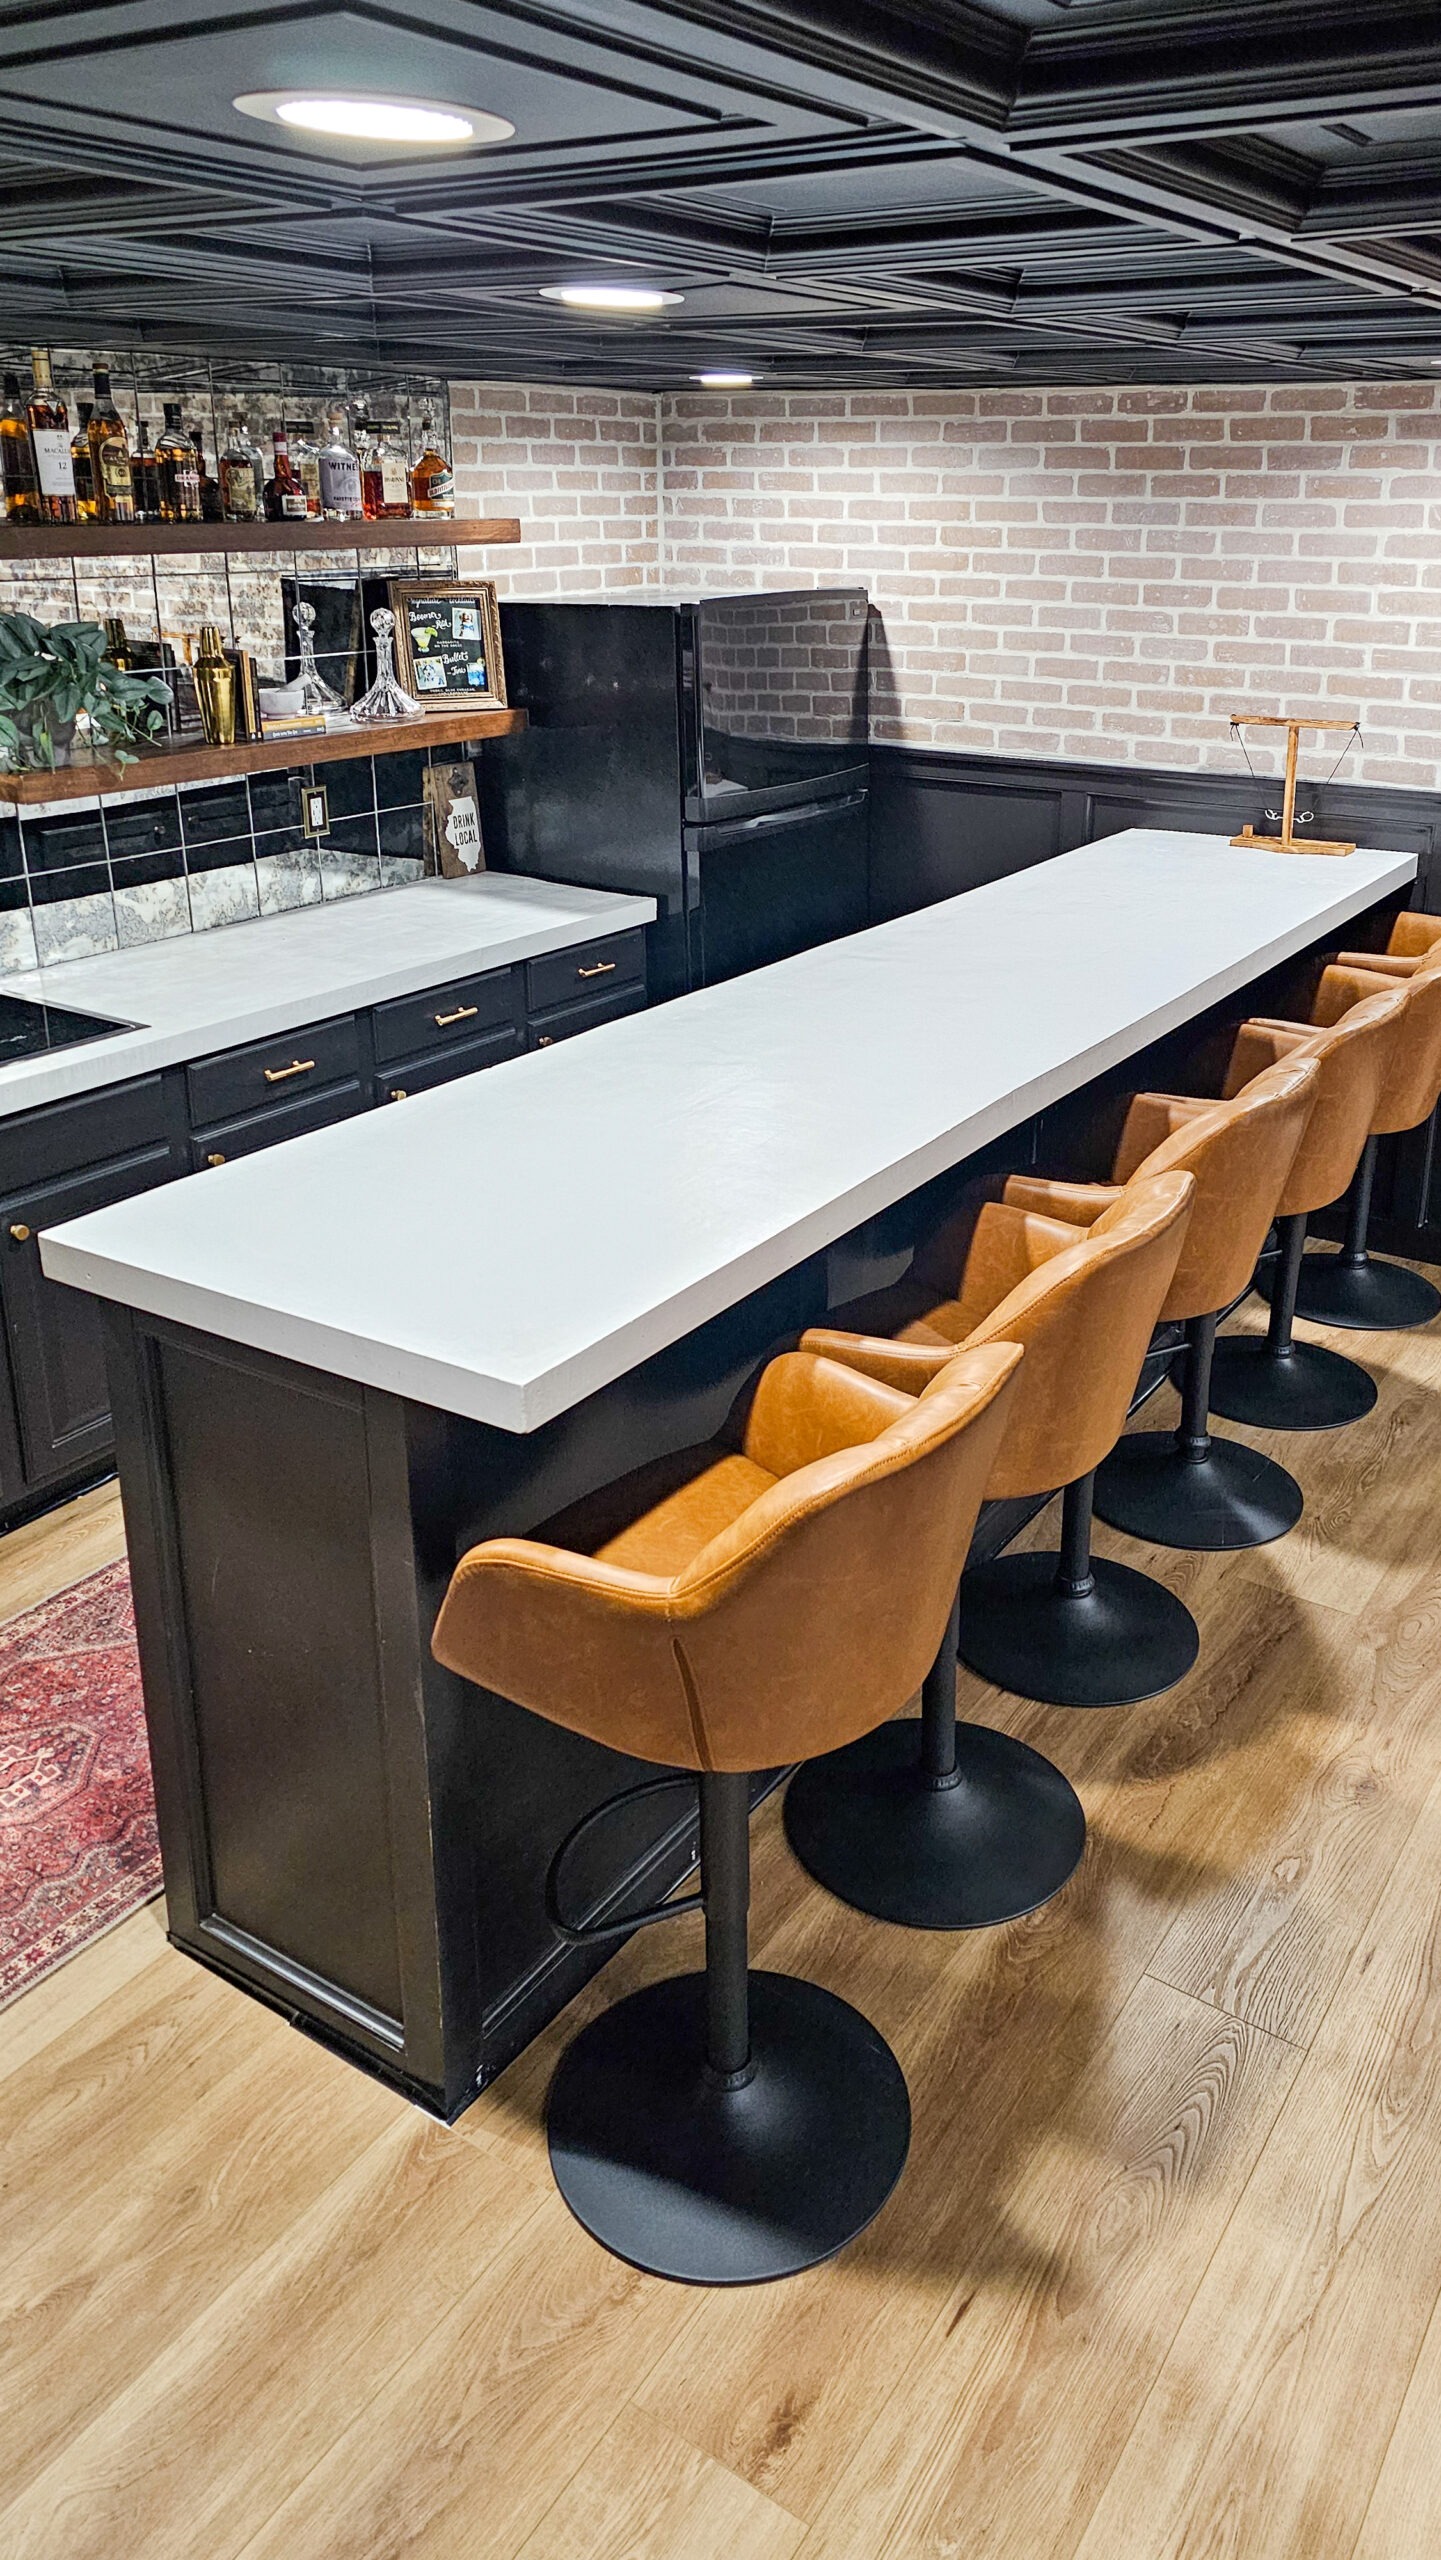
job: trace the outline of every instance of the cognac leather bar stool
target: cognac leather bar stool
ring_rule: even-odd
[[[1053,1765],[1009,1736],[956,1718],[956,1657],[1021,1694],[1066,1704],[1124,1703],[1169,1686],[1192,1666],[1199,1644],[1191,1614],[1160,1585],[1127,1568],[1089,1559],[1090,1471],[1119,1431],[1182,1242],[1194,1181],[1174,1172],[1134,1186],[1086,1230],[993,1202],[946,1224],[899,1285],[837,1312],[855,1322],[891,1324],[894,1337],[813,1330],[803,1341],[890,1383],[919,1385],[963,1351],[997,1337],[1024,1343],[1027,1356],[986,1492],[993,1497],[1049,1492],[1067,1475],[1062,1555],[1005,1557],[962,1577],[958,1612],[923,1690],[921,1720],[893,1723],[799,1770],[786,1795],[786,1834],[807,1871],[845,1900],[877,1917],[929,1929],[991,1926],[1038,1907],[1064,1885],[1083,1851],[1084,1821],[1073,1789]]]
[[[1259,1545],[1284,1534],[1302,1514],[1302,1489],[1282,1467],[1242,1442],[1211,1436],[1207,1427],[1211,1370],[1219,1315],[1246,1291],[1308,1121],[1320,1072],[1312,1059],[1299,1057],[1262,1071],[1227,1102],[1147,1092],[1132,1097],[1108,1184],[1084,1184],[1018,1175],[1007,1182],[1005,1198],[1024,1209],[1089,1225],[1120,1196],[1116,1187],[1167,1171],[1189,1171],[1197,1186],[1181,1255],[1159,1318],[1187,1326],[1180,1430],[1123,1435],[1097,1472],[1095,1510],[1108,1524],[1153,1543],[1210,1552]]]
[[[1312,1055],[1319,1071],[1312,1112],[1277,1207],[1282,1253],[1271,1284],[1271,1316],[1266,1336],[1224,1336],[1215,1347],[1210,1399],[1212,1410],[1228,1419],[1257,1427],[1308,1431],[1338,1427],[1363,1416],[1376,1402],[1376,1386],[1364,1369],[1322,1346],[1292,1338],[1308,1214],[1336,1199],[1352,1178],[1376,1114],[1408,998],[1401,985],[1356,1000],[1349,973],[1330,967],[1323,974],[1315,1011],[1340,1017],[1311,1026],[1257,1019],[1241,1025],[1232,1054],[1226,1089],[1232,1093],[1263,1067],[1300,1054]]]
[[[919,1399],[802,1352],[772,1360],[728,1438],[647,1467],[552,1522],[548,1538],[493,1538],[461,1558],[438,1617],[432,1648],[447,1667],[619,1752],[698,1774],[705,1972],[653,1983],[596,2018],[563,2054],[547,2104],[550,2156],[559,2188],[581,2224],[617,2255],[658,2275],[728,2285],[788,2275],[834,2254],[868,2225],[896,2183],[909,2146],[909,2101],[899,2065],[878,2033],[848,2004],[797,1978],[749,1970],[747,1953],[749,1773],[851,1741],[902,1707],[936,1656],[1023,1352],[993,1342],[952,1362]],[[696,1901],[600,1923],[557,1923],[572,1940],[620,1935]],[[564,1842],[551,1871],[556,1918]]]
[[[1419,950],[1337,954],[1336,967],[1367,975],[1369,994],[1389,983],[1406,983],[1408,1002],[1371,1130],[1364,1147],[1348,1201],[1346,1234],[1340,1249],[1308,1252],[1301,1264],[1296,1312],[1315,1321],[1356,1330],[1413,1329],[1441,1315],[1441,1292],[1424,1276],[1396,1263],[1372,1259],[1367,1244],[1378,1139],[1414,1128],[1428,1120],[1441,1097],[1441,918],[1407,914],[1399,918],[1390,940],[1420,945]]]

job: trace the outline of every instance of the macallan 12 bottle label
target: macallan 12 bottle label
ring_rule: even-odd
[[[74,497],[76,492],[69,434],[63,429],[34,428],[31,434],[41,491],[48,497]]]

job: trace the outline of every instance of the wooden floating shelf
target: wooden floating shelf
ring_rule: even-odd
[[[48,772],[0,773],[0,803],[23,804],[46,803],[119,791],[138,792],[193,781],[220,781],[237,775],[367,755],[384,754],[514,734],[526,728],[528,715],[522,710],[435,713],[414,721],[374,722],[308,735],[214,747],[193,741],[145,750],[123,768],[98,760],[77,761]]]
[[[55,526],[0,526],[0,561],[47,558],[74,560],[216,553],[339,552],[511,544],[522,539],[519,519],[424,516],[387,519],[309,520],[290,523],[191,523]]]

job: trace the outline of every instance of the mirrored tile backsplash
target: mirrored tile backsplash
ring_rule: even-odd
[[[0,811],[0,975],[409,883],[427,870],[427,819],[423,793],[427,752],[418,750],[296,767],[226,781]],[[326,790],[329,827],[317,836],[303,832],[302,786],[314,781]]]

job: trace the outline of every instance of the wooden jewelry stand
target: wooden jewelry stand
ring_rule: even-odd
[[[1286,729],[1287,735],[1281,836],[1257,835],[1248,823],[1231,840],[1233,847],[1253,846],[1280,852],[1342,857],[1355,852],[1354,842],[1298,839],[1293,832],[1299,740],[1302,731],[1360,730],[1356,720],[1294,719],[1257,715],[1232,715],[1230,726],[1236,732],[1252,725]]]

